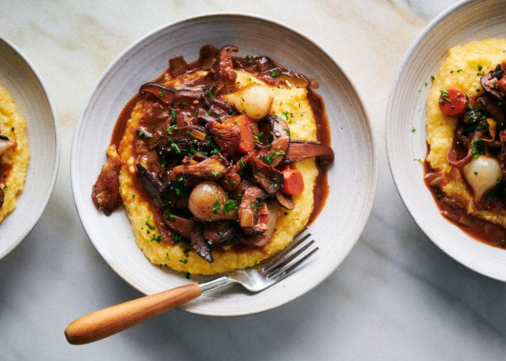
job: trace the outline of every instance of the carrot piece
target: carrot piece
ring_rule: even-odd
[[[453,117],[459,117],[464,115],[468,109],[467,104],[468,102],[465,93],[459,89],[455,88],[450,88],[445,90],[440,90],[441,94],[438,100],[441,112],[448,116]]]
[[[259,133],[258,125],[250,118],[246,115],[242,115],[235,117],[231,118],[225,121],[225,123],[229,123],[239,127],[241,131],[241,138],[240,143],[237,149],[237,153],[246,154],[250,152],[254,149],[255,144],[255,140],[254,135]]]
[[[302,175],[300,171],[296,169],[289,168],[282,171],[283,177],[284,175],[284,180],[283,185],[280,190],[283,193],[293,195],[297,195],[302,192],[304,187],[304,183]]]

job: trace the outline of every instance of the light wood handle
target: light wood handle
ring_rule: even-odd
[[[65,330],[65,335],[69,343],[77,345],[97,341],[117,333],[194,299],[201,295],[201,290],[198,283],[192,283],[180,287],[113,306],[93,312],[78,319],[71,323]]]

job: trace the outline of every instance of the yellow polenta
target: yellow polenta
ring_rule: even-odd
[[[251,266],[267,258],[286,247],[307,222],[312,212],[314,204],[313,189],[319,172],[313,159],[307,159],[297,163],[295,167],[301,171],[305,185],[302,193],[294,197],[295,208],[291,211],[280,211],[275,233],[271,240],[263,248],[250,247],[246,250],[234,251],[234,248],[217,246],[213,250],[214,263],[208,263],[187,246],[182,246],[168,242],[157,243],[152,241],[153,234],[158,234],[158,229],[153,230],[146,226],[146,221],[154,219],[149,204],[136,195],[135,189],[132,185],[134,172],[136,172],[135,161],[131,156],[134,143],[134,135],[142,115],[142,101],[140,100],[133,110],[130,118],[127,123],[127,129],[120,145],[119,152],[122,159],[122,168],[120,174],[120,192],[129,218],[131,223],[137,244],[151,262],[162,267],[166,266],[178,271],[194,274],[211,274],[228,272],[237,269]],[[284,117],[289,125],[292,139],[311,141],[316,141],[316,122],[310,105],[307,99],[307,88],[283,87],[269,87],[274,98],[271,108],[271,113]],[[241,71],[236,71],[238,75],[237,82],[238,89],[254,83],[268,85],[252,75]],[[200,71],[183,77],[203,76],[207,72]],[[170,80],[166,85],[177,86],[178,82]],[[152,220],[151,225],[156,228],[156,224]]]
[[[506,39],[488,39],[479,41],[474,41],[461,46],[457,46],[450,49],[448,56],[443,62],[434,80],[428,99],[426,124],[428,133],[427,140],[430,147],[430,152],[427,159],[431,167],[442,172],[443,176],[440,185],[444,193],[449,196],[461,200],[465,205],[468,213],[485,220],[502,225],[506,224],[506,211],[493,212],[476,210],[472,194],[459,172],[451,170],[447,160],[447,152],[452,147],[455,129],[457,124],[457,118],[445,116],[440,110],[438,101],[440,90],[454,87],[463,91],[472,97],[485,93],[480,84],[481,75],[495,69],[496,65],[506,60]]]
[[[6,136],[17,143],[16,147],[8,149],[1,157],[0,162],[3,164],[10,164],[12,167],[6,179],[0,179],[0,186],[4,191],[5,196],[3,205],[0,209],[0,224],[4,218],[16,208],[16,200],[18,195],[22,190],[25,182],[30,153],[25,128],[25,121],[18,112],[14,100],[7,90],[0,86],[0,134]]]

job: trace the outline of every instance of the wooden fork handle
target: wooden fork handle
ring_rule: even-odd
[[[201,290],[198,283],[192,283],[180,287],[113,306],[93,312],[78,319],[71,323],[65,330],[65,335],[69,344],[84,344],[96,341],[110,336],[174,308],[201,296]]]

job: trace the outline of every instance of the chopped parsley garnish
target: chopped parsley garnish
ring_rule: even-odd
[[[279,77],[280,73],[279,69],[274,69],[270,74],[271,77],[275,78]]]
[[[224,213],[227,214],[230,212],[234,212],[238,210],[238,207],[236,201],[231,199],[225,202],[223,208]]]
[[[258,138],[261,138],[264,134],[264,132],[260,132],[262,133],[255,134],[254,137],[255,138],[254,141],[256,143],[260,143],[260,139]]]
[[[177,119],[177,115],[178,115],[176,110],[172,110],[171,115],[171,123],[173,124],[175,123]]]
[[[235,180],[230,177],[228,177],[228,182],[230,183],[231,187],[235,187],[235,186],[237,182],[237,180]]]
[[[282,114],[285,118],[286,121],[288,121],[288,117],[289,113],[288,111],[284,111],[283,113],[282,111]]]
[[[166,92],[160,92],[159,95],[160,97],[164,97],[166,94]]]
[[[174,216],[169,210],[166,210],[165,212],[165,216],[166,220],[168,220],[172,222],[176,220],[175,214]]]
[[[181,151],[177,144],[170,138],[169,137],[169,141],[170,143],[172,148],[176,154],[180,154],[181,152]]]
[[[273,162],[274,158],[270,155],[268,154],[263,157],[263,160],[265,163],[270,165]]]
[[[146,221],[145,223],[147,227],[151,230],[155,230],[156,228],[152,225],[149,223],[151,219],[151,216],[149,216]]]
[[[212,99],[214,98],[214,97],[213,93],[209,90],[205,93]]]
[[[160,243],[164,241],[164,239],[162,235],[160,234],[156,234],[158,235],[153,234],[150,240],[151,241],[149,242],[154,241],[158,243]]]
[[[188,259],[182,259],[184,260],[180,260],[178,261],[184,264],[187,264],[188,263]]]
[[[212,210],[213,213],[216,214],[221,210],[220,197],[218,197],[213,205]]]
[[[170,126],[166,128],[166,132],[167,130],[168,134],[172,135],[173,134],[172,132],[173,130],[177,130],[178,128],[178,126],[176,125],[170,125]]]
[[[213,177],[216,177],[214,178],[218,177],[220,173],[216,171],[213,171],[212,173]]]
[[[247,62],[247,64],[252,64],[253,62],[253,58],[250,58]]]

